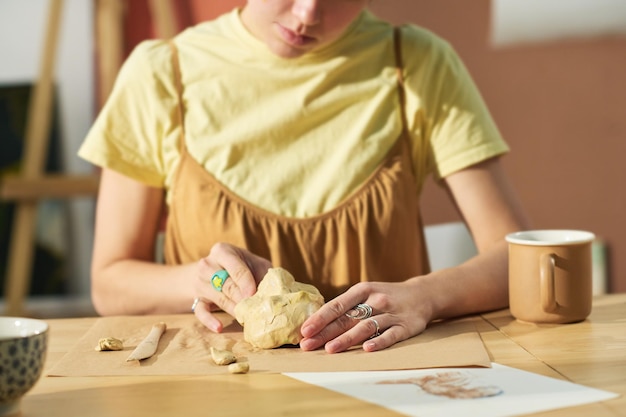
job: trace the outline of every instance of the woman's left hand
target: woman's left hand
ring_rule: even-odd
[[[361,342],[365,351],[374,351],[381,350],[423,332],[431,318],[431,310],[428,294],[419,291],[419,277],[400,283],[364,282],[355,285],[339,296],[324,305],[303,323],[301,330],[303,340],[299,343],[302,349],[308,351],[317,349],[323,346],[328,353],[342,352]],[[345,314],[353,311],[358,304],[368,304],[372,310],[371,316],[364,319],[357,319],[349,317]]]

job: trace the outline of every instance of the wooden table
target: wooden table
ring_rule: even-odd
[[[137,417],[172,416],[182,417],[203,416],[348,416],[371,417],[399,416],[395,412],[321,388],[309,385],[278,374],[248,374],[244,375],[192,376],[57,377],[43,377],[22,401],[23,417],[45,416],[52,417],[91,416]],[[515,321],[506,310],[490,313],[473,318],[493,361],[504,365],[622,394],[619,398],[604,402],[556,410],[535,415],[578,417],[626,416],[626,293],[595,298],[592,315],[585,322],[567,325],[531,325]],[[50,369],[79,339],[94,324],[95,318],[49,320],[51,327],[51,336],[46,369]]]

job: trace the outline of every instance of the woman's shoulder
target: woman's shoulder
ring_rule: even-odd
[[[408,47],[417,48],[423,50],[427,50],[432,52],[436,51],[443,52],[451,49],[450,43],[440,35],[427,28],[412,23],[408,24],[399,25],[398,28],[401,34],[403,43]]]
[[[171,62],[171,48],[168,44],[169,40],[155,39],[143,40],[134,47],[125,62],[122,71],[143,72],[158,72],[158,69],[164,68],[167,63]]]
[[[219,17],[213,20],[201,22],[184,29],[171,39],[149,39],[139,42],[132,50],[127,60],[135,64],[140,65],[159,66],[171,61],[172,47],[183,48],[196,44],[205,44],[210,38],[221,37],[230,32],[234,12],[230,12]]]
[[[425,58],[431,58],[435,56],[448,55],[453,49],[449,42],[445,38],[424,26],[415,23],[393,24],[388,21],[377,16],[370,12],[365,12],[363,20],[363,28],[370,33],[375,32],[383,33],[389,37],[393,31],[398,31],[400,35],[400,39],[403,51],[403,55],[408,59],[415,57],[419,62]]]

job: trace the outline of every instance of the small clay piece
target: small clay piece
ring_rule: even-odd
[[[237,363],[232,363],[228,365],[228,371],[232,374],[244,374],[248,372],[250,368],[248,362],[235,362]]]
[[[293,276],[283,268],[270,268],[258,287],[256,294],[238,303],[235,309],[235,316],[237,320],[244,328],[244,339],[257,348],[270,349],[286,345],[297,345],[301,340],[300,328],[304,321],[322,306],[324,302],[323,295],[312,285],[296,282]]]
[[[213,360],[216,364],[221,366],[226,365],[232,364],[232,363],[236,362],[236,358],[234,354],[227,350],[223,350],[212,347],[210,349],[211,356]]]
[[[123,350],[123,342],[120,340],[113,337],[106,337],[99,340],[98,344],[95,348],[96,351],[119,351]]]

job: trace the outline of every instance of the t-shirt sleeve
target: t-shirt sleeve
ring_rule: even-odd
[[[407,47],[402,48],[405,55],[417,51],[409,62],[406,71],[407,104],[409,128],[414,138],[414,159],[418,165],[417,170],[422,176],[431,174],[440,179],[465,168],[501,154],[508,152],[509,148],[503,139],[480,93],[467,69],[458,55],[447,42],[425,31],[411,41]]]
[[[136,47],[121,68],[111,93],[79,150],[78,155],[95,165],[113,170],[150,186],[163,188],[166,174],[163,152],[163,144],[167,136],[172,134],[175,129],[176,107],[176,92],[172,81],[171,54],[169,46],[163,41],[151,41],[144,41]]]

